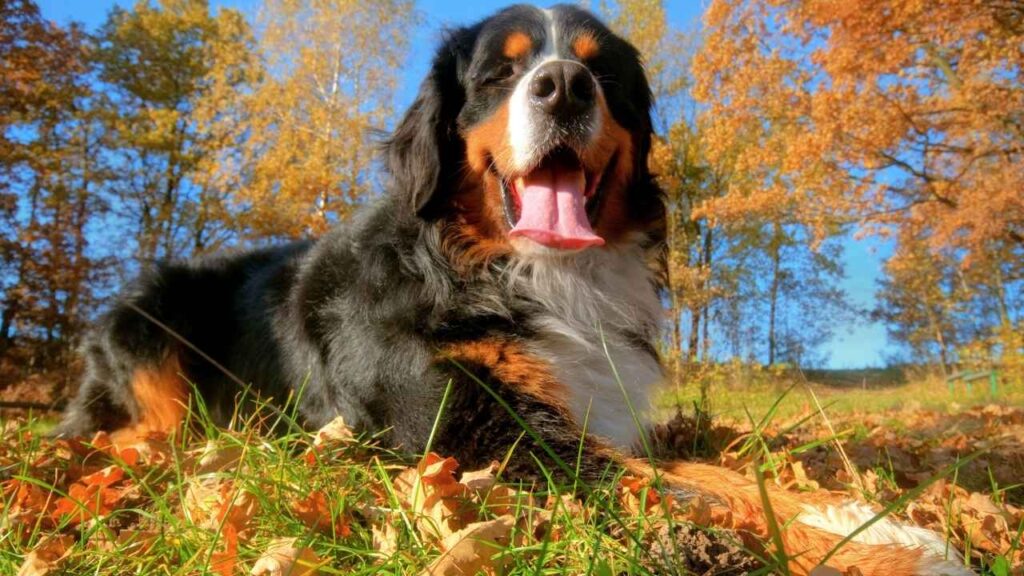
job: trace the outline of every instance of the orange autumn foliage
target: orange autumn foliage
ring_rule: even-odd
[[[933,249],[951,247],[981,254],[994,242],[1024,243],[1024,26],[1024,10],[1017,4],[995,0],[852,0],[840,3],[821,0],[715,0],[704,15],[709,35],[694,62],[694,95],[706,105],[702,117],[707,129],[707,155],[716,160],[727,159],[743,177],[733,178],[728,195],[708,202],[704,209],[711,217],[728,219],[744,214],[793,213],[814,224],[821,234],[838,223],[860,220],[874,226],[919,227]]]

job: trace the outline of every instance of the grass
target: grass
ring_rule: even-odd
[[[189,428],[176,438],[151,441],[140,458],[105,447],[51,442],[42,438],[48,423],[34,418],[0,422],[0,482],[4,514],[0,521],[0,574],[16,574],[28,553],[61,534],[73,537],[54,574],[247,574],[276,540],[287,536],[322,560],[319,574],[417,574],[438,563],[451,531],[429,522],[434,511],[423,504],[438,485],[417,475],[411,492],[403,480],[418,462],[385,449],[374,437],[348,438],[315,448],[315,436],[299,429],[289,411],[264,410],[224,431],[213,426],[196,405]],[[499,547],[475,552],[489,557],[496,549],[505,575],[586,574],[590,575],[687,573],[697,541],[686,518],[668,518],[647,505],[653,494],[642,489],[630,498],[623,489],[620,470],[609,470],[606,480],[590,486],[563,485],[550,479],[533,485],[500,485],[501,498],[493,498],[496,488],[461,496],[458,511],[474,522],[495,522],[510,515],[515,523]],[[735,452],[741,458],[752,458],[758,483],[782,481],[791,462],[833,449],[834,434],[823,432],[796,445],[779,446],[767,431],[790,430],[793,424],[901,408],[918,408],[954,412],[988,400],[986,386],[977,386],[969,397],[963,389],[951,394],[943,383],[932,380],[856,385],[802,381],[781,375],[757,373],[740,381],[714,374],[711,409],[721,421],[731,421],[750,432]],[[898,513],[924,490],[898,491],[900,469],[889,460],[876,462],[873,498],[889,513]],[[784,573],[785,553],[777,543],[774,554],[769,547],[735,552],[762,562],[751,574]],[[986,574],[1000,575],[1016,556],[1024,525],[1021,521],[1013,548],[1001,554],[980,553]],[[92,492],[74,492],[85,476],[113,468],[122,470],[125,478]],[[996,502],[1015,501],[1011,491],[1019,489],[988,467],[984,479]],[[699,398],[698,382],[666,393],[660,406],[689,405]],[[927,480],[961,482],[972,473],[958,463]],[[1007,389],[996,402],[1010,405],[1024,401],[1021,390]],[[909,434],[907,421],[893,418],[889,425],[895,432]],[[59,514],[55,505],[62,496],[72,512]],[[821,415],[807,391],[809,386],[824,408]],[[284,422],[273,435],[266,431],[273,420]],[[729,542],[731,535],[711,533],[705,537]],[[951,495],[945,514],[954,514]],[[415,498],[423,483],[425,500]]]
[[[812,390],[829,415],[841,416],[857,413],[878,413],[896,410],[932,410],[953,413],[982,404],[995,404],[1009,406],[1024,406],[1024,386],[1002,384],[996,397],[990,395],[987,382],[975,383],[969,394],[964,383],[957,384],[952,391],[942,379],[935,377],[921,377],[908,380],[890,371],[823,371],[802,377],[798,374],[772,374],[763,370],[743,368],[727,369],[705,377],[713,379],[710,408],[717,420],[744,425],[747,411],[759,421],[783,395],[775,412],[775,420],[790,421],[816,411],[814,402],[807,390]],[[665,415],[678,406],[689,407],[700,401],[700,378],[665,391],[655,402]]]
[[[74,538],[55,574],[144,574],[149,575],[246,574],[276,539],[288,536],[323,560],[319,574],[417,574],[436,562],[442,547],[434,529],[422,524],[429,511],[410,509],[408,489],[401,488],[401,473],[417,463],[380,447],[375,438],[348,438],[325,449],[314,448],[314,436],[287,425],[284,433],[265,434],[267,426],[252,418],[227,431],[215,428],[195,409],[190,428],[181,437],[145,442],[140,460],[103,444],[83,445],[45,440],[38,432],[47,426],[35,420],[1,422],[0,469],[5,516],[0,536],[0,574],[17,574],[26,554],[60,533]],[[608,480],[582,491],[550,481],[535,485],[503,487],[500,509],[475,496],[460,503],[476,521],[489,521],[509,513],[517,520],[499,560],[508,575],[591,574],[595,575],[671,573],[688,564],[683,551],[664,544],[652,552],[652,537],[661,521],[625,508],[619,489],[618,471],[609,470]],[[73,489],[92,473],[122,469],[124,478],[83,497]],[[316,494],[324,495],[323,508],[314,519],[307,511]],[[53,501],[64,496],[72,512],[57,515]],[[236,536],[238,543],[233,567],[223,564]],[[280,410],[264,417],[282,418]]]

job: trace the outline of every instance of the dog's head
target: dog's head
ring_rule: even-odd
[[[394,180],[395,193],[406,195],[407,206],[423,219],[444,221],[446,240],[460,247],[463,255],[478,261],[505,254],[563,254],[586,249],[601,249],[660,233],[664,210],[659,191],[646,167],[651,138],[651,93],[637,50],[586,11],[563,4],[547,10],[527,6],[512,6],[473,26],[449,32],[416,99],[386,145],[386,164]]]

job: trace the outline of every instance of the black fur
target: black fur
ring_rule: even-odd
[[[493,273],[468,274],[452,265],[441,243],[447,196],[456,188],[464,167],[465,145],[460,132],[484,118],[508,93],[508,81],[488,79],[488,71],[500,66],[500,38],[510,30],[542,26],[540,11],[517,5],[473,26],[448,33],[416,100],[385,145],[385,165],[392,178],[389,193],[349,222],[313,243],[164,265],[136,281],[98,324],[83,348],[88,363],[85,378],[58,431],[71,436],[130,425],[139,415],[129,384],[133,371],[175,355],[216,419],[223,424],[232,413],[241,386],[181,341],[132,309],[141,308],[266,397],[280,400],[301,386],[300,413],[306,426],[316,428],[339,414],[356,430],[388,431],[388,441],[413,453],[423,449],[447,383],[453,381],[453,391],[436,449],[456,456],[465,466],[477,466],[503,456],[522,434],[522,428],[501,403],[507,403],[564,461],[575,462],[581,435],[578,426],[557,409],[500,382],[486,365],[454,366],[439,353],[452,344],[490,338],[526,344],[534,336],[524,320],[537,313],[539,305],[528,296],[501,293]],[[630,210],[650,220],[661,216],[660,196],[645,166],[650,142],[650,93],[636,51],[581,9],[565,6],[556,8],[564,24],[598,31],[603,49],[591,65],[602,84],[615,119],[635,135],[635,181],[630,193]],[[536,471],[535,457],[554,465],[530,435],[523,437],[511,462],[511,471],[522,478]],[[590,450],[582,473],[595,477],[608,462],[599,450]],[[499,311],[492,304],[497,293],[505,299]],[[650,342],[643,342],[644,352],[653,354]]]

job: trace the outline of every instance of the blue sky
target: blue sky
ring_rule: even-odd
[[[396,104],[400,109],[412,101],[421,78],[425,75],[439,32],[444,26],[470,23],[508,4],[507,1],[487,0],[463,1],[419,0],[418,5],[424,20],[413,32],[412,46],[430,46],[430,49],[414,49],[410,51],[408,65],[404,67]],[[824,347],[830,358],[829,366],[836,368],[854,368],[883,364],[888,344],[884,328],[878,324],[865,321],[839,327],[835,337]],[[882,263],[890,248],[887,244],[871,239],[857,240],[850,238],[846,241],[845,262],[847,276],[842,286],[850,296],[853,304],[863,308],[869,308],[873,305],[877,279],[881,276]],[[117,4],[128,6],[133,0],[37,0],[44,16],[63,24],[75,20],[93,29],[102,23],[110,9]],[[699,19],[704,3],[697,0],[667,0],[665,3],[670,22],[676,28],[691,29]],[[211,0],[211,4],[236,8],[248,13],[255,11],[258,0]]]

